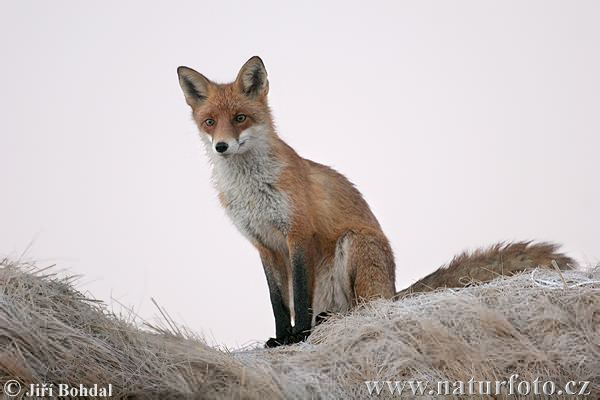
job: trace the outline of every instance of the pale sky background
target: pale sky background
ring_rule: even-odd
[[[504,240],[534,239],[559,241],[570,254],[586,264],[600,259],[600,173],[598,161],[600,145],[600,1],[370,1],[305,2],[291,6],[275,1],[229,2],[120,2],[2,1],[0,12],[0,154],[0,254],[16,258],[32,243],[25,258],[82,276],[78,286],[97,298],[134,307],[146,319],[158,315],[149,298],[154,297],[176,319],[216,343],[236,347],[274,335],[274,324],[259,255],[226,218],[211,186],[206,158],[177,81],[176,66],[187,65],[218,81],[233,80],[242,64],[252,55],[262,56],[270,76],[270,101],[281,136],[303,156],[338,169],[357,184],[376,214],[396,251],[398,289],[427,274],[460,251]]]

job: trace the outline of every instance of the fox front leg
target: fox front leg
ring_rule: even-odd
[[[271,338],[266,342],[265,347],[276,347],[285,344],[292,332],[290,313],[288,306],[284,303],[282,289],[279,283],[288,281],[281,276],[278,276],[278,270],[274,264],[273,257],[261,256],[264,270],[267,281],[275,322],[276,338]]]
[[[288,336],[287,340],[285,344],[291,344],[300,342],[304,340],[310,335],[312,320],[312,281],[310,271],[311,265],[308,255],[309,253],[301,248],[293,248],[290,255],[292,271],[292,283],[294,303],[294,315],[295,323],[292,331],[292,335]]]

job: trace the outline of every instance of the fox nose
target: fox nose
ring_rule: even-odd
[[[224,153],[228,148],[228,144],[225,142],[218,142],[215,146],[215,150],[219,153]]]

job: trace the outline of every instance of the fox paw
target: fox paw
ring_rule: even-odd
[[[311,332],[309,331],[300,331],[302,332],[297,332],[281,338],[269,338],[265,344],[265,348],[271,348],[278,347],[284,345],[289,345],[299,343],[307,339]]]
[[[292,334],[284,338],[285,342],[285,344],[294,344],[299,343],[306,340],[310,335],[311,331],[301,331]]]
[[[265,348],[272,348],[280,346],[286,344],[285,339],[287,338],[269,338],[265,344]]]

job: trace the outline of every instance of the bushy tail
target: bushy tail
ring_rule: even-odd
[[[437,270],[396,294],[396,298],[415,292],[426,292],[446,287],[462,287],[470,284],[486,282],[501,276],[510,276],[528,269],[537,268],[555,268],[552,262],[553,260],[561,270],[574,269],[577,265],[574,260],[558,251],[559,246],[552,243],[534,243],[530,242],[498,243],[484,249],[479,249],[471,253],[465,252],[457,256],[448,264],[441,267]]]

